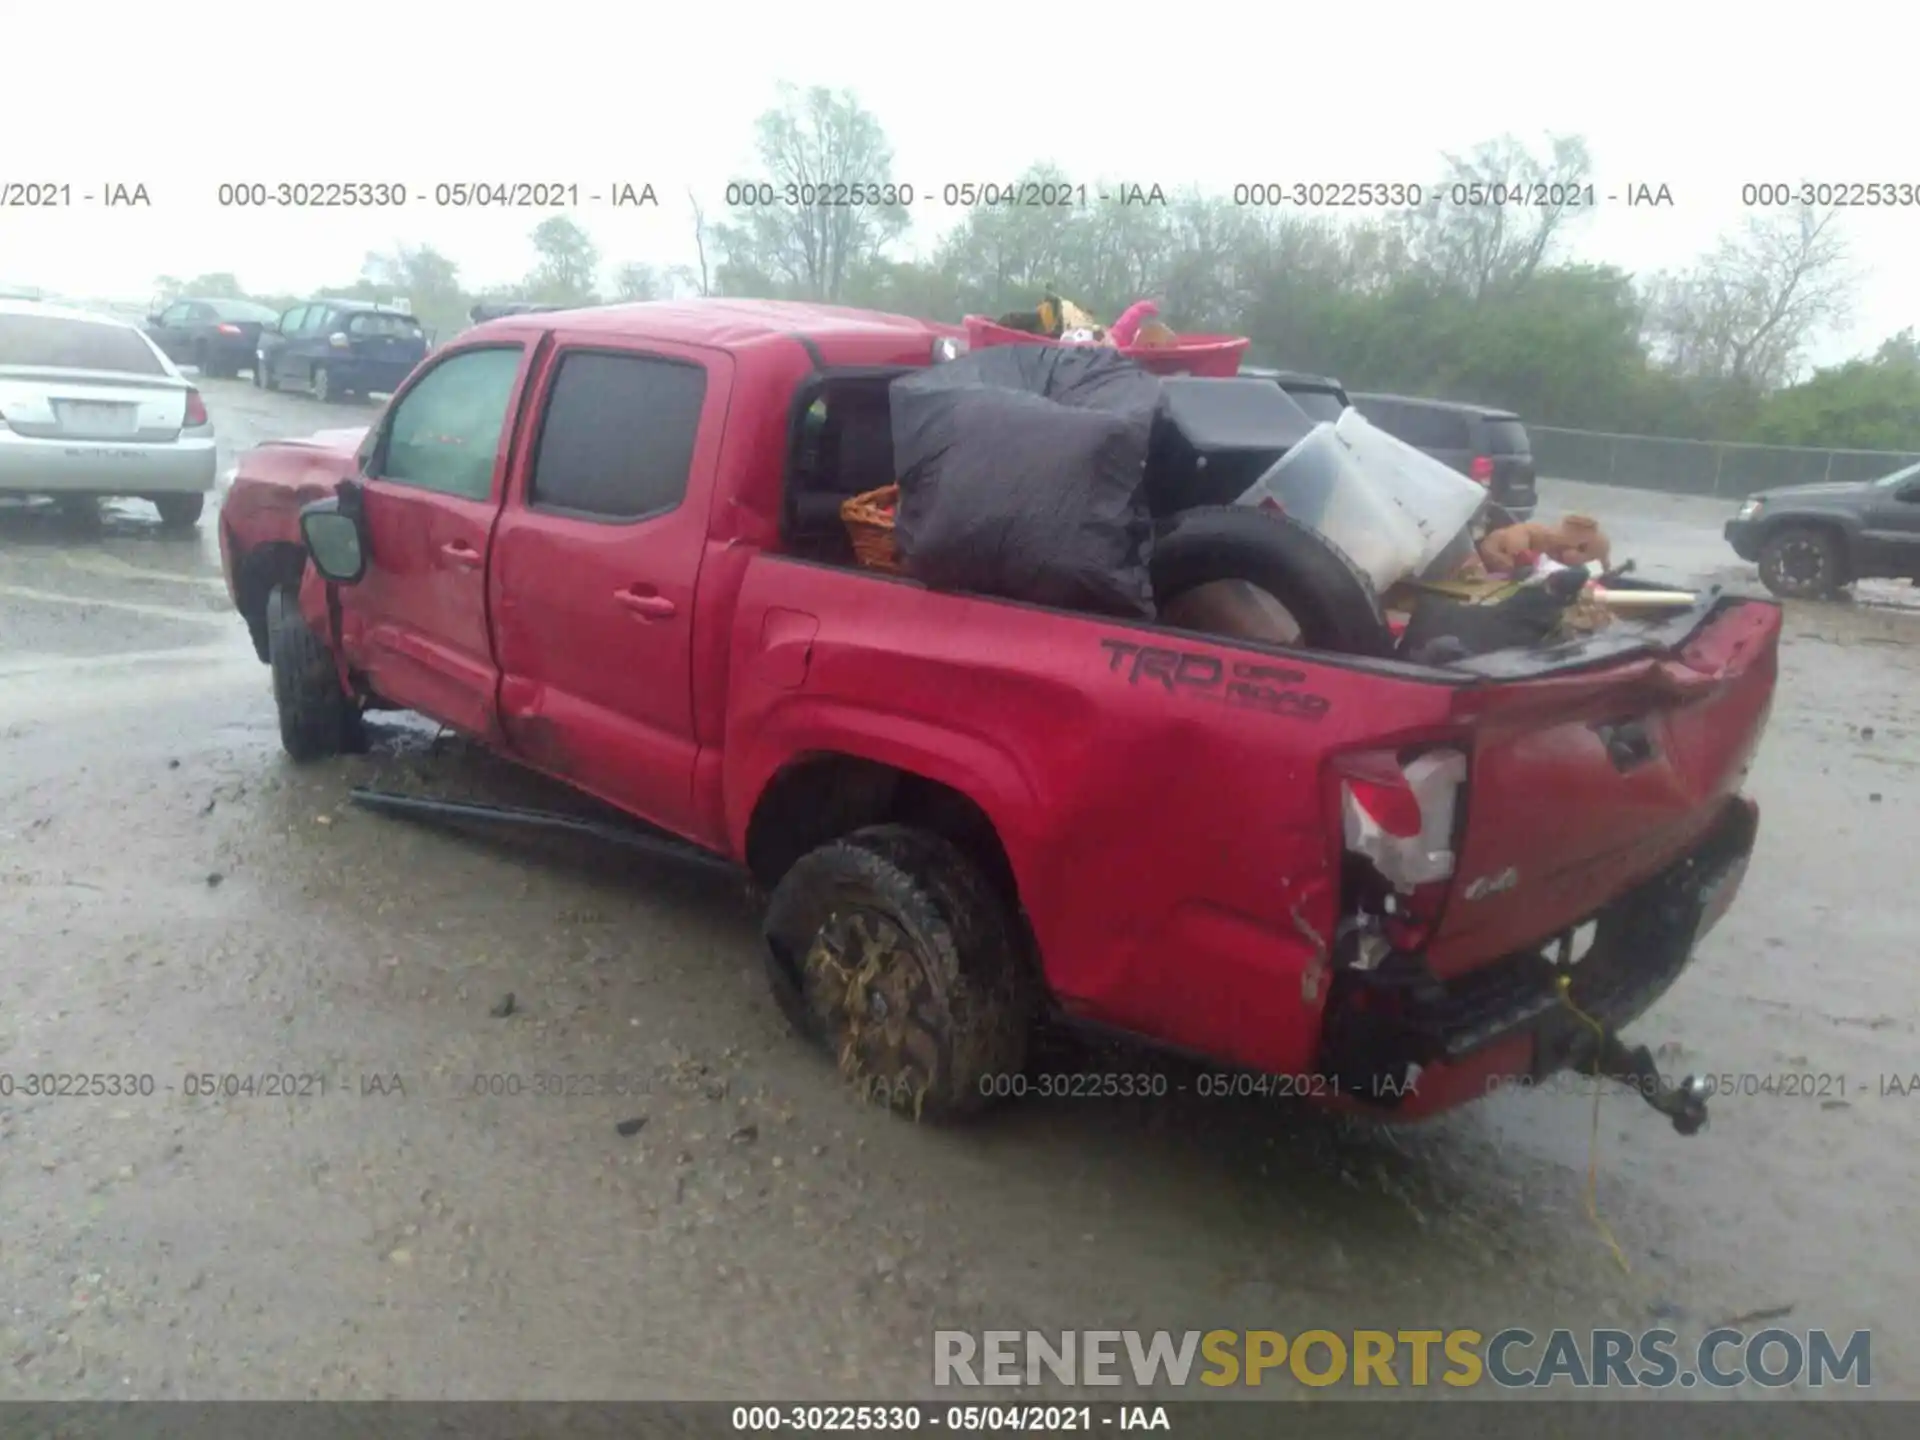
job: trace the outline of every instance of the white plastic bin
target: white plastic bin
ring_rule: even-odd
[[[1236,503],[1247,505],[1275,504],[1289,516],[1316,530],[1342,550],[1382,593],[1419,568],[1426,540],[1410,509],[1395,499],[1391,478],[1383,484],[1368,473],[1352,446],[1339,434],[1337,422],[1322,422],[1263,474]]]
[[[1358,411],[1349,406],[1335,423],[1336,432],[1369,480],[1412,518],[1421,535],[1420,555],[1412,573],[1424,575],[1451,550],[1457,563],[1472,552],[1471,540],[1457,544],[1488,497],[1486,488],[1367,421]]]

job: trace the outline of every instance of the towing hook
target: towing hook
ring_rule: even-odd
[[[1653,1054],[1646,1046],[1629,1047],[1610,1029],[1601,1040],[1590,1065],[1590,1073],[1616,1081],[1637,1093],[1652,1108],[1668,1118],[1677,1133],[1686,1137],[1696,1134],[1708,1125],[1707,1100],[1710,1088],[1702,1076],[1688,1075],[1675,1086],[1660,1075]]]

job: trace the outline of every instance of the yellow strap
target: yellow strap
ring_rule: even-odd
[[[1587,1209],[1590,1218],[1623,1270],[1631,1275],[1631,1266],[1611,1230],[1599,1213],[1597,1198],[1597,1180],[1601,1109],[1600,1085],[1596,1083],[1594,1088],[1587,1195]],[[1558,977],[1557,986],[1561,1001],[1577,1017],[1592,1029],[1603,1043],[1606,1037],[1605,1026],[1581,1010],[1570,997],[1571,977],[1564,974]],[[1596,1082],[1601,1078],[1595,1074]]]

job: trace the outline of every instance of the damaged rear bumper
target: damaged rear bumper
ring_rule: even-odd
[[[1446,982],[1436,979],[1417,955],[1393,955],[1376,970],[1342,972],[1330,997],[1321,1068],[1360,1109],[1392,1118],[1417,1119],[1467,1103],[1503,1083],[1530,1083],[1567,1069],[1607,1076],[1633,1087],[1686,1134],[1705,1123],[1700,1094],[1662,1083],[1646,1053],[1627,1050],[1615,1033],[1651,1008],[1685,968],[1698,941],[1721,919],[1740,887],[1757,832],[1757,806],[1743,798],[1730,799],[1716,826],[1690,854],[1595,915],[1593,939],[1583,955],[1549,954],[1548,948],[1512,955]]]

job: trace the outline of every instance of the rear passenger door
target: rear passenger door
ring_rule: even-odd
[[[695,597],[732,374],[731,356],[684,346],[637,342],[631,346],[561,333],[537,383],[535,436],[517,465],[510,499],[496,531],[489,582],[495,650],[501,669],[500,720],[504,737],[528,762],[683,836],[696,834],[693,788],[698,742],[693,704]]]

